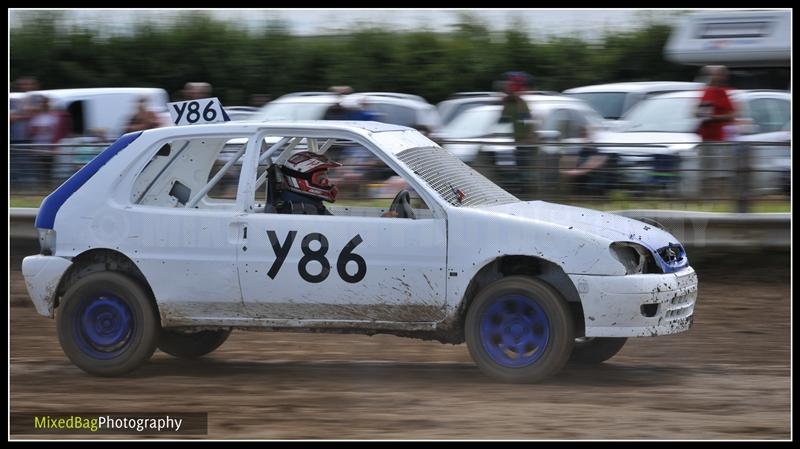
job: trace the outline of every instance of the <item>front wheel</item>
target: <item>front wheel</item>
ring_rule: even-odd
[[[216,349],[226,341],[231,332],[231,329],[206,330],[195,332],[187,333],[166,329],[162,331],[158,344],[158,348],[162,351],[173,356],[181,358],[196,358],[208,354]]]
[[[610,359],[620,351],[627,341],[627,338],[601,338],[583,337],[576,340],[570,362],[585,364],[598,364],[606,361]]]
[[[119,272],[101,271],[86,275],[68,287],[56,312],[56,324],[59,341],[67,357],[77,366],[88,373],[101,376],[116,376],[128,373],[148,361],[155,349],[160,329],[159,317],[153,300],[137,281]]]
[[[562,369],[568,360],[574,344],[574,331],[571,313],[566,303],[554,289],[542,281],[522,276],[510,276],[494,282],[478,293],[467,313],[465,324],[465,336],[471,356],[481,370],[490,376],[506,382],[529,383],[539,382],[553,375]]]

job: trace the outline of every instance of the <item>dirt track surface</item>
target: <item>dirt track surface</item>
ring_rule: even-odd
[[[749,269],[712,260],[696,266],[701,284],[694,326],[688,333],[671,336],[632,339],[613,360],[597,367],[568,366],[558,377],[538,385],[504,385],[486,378],[473,364],[465,347],[385,336],[236,332],[215,354],[189,363],[156,351],[151,363],[126,378],[105,379],[88,376],[69,362],[58,345],[53,321],[37,315],[27,299],[17,260],[11,260],[11,410],[59,412],[90,411],[159,413],[197,411],[209,412],[209,437],[244,439],[773,439],[790,438],[790,288],[788,255]],[[752,262],[752,255],[740,259]]]

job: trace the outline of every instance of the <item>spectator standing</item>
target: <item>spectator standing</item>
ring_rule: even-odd
[[[207,98],[211,97],[212,91],[212,84],[205,82],[187,82],[184,87],[182,94],[185,101]]]
[[[369,104],[366,98],[362,97],[354,101],[349,101],[345,100],[343,103],[346,111],[345,114],[345,120],[362,121],[378,121],[378,115],[369,110]]]
[[[332,86],[327,90],[331,93],[336,96],[336,102],[328,108],[323,116],[323,120],[348,120],[349,113],[348,109],[343,105],[346,95],[349,95],[353,90],[348,86]]]
[[[32,101],[32,96],[28,93],[38,88],[38,81],[31,77],[21,77],[14,81],[15,91],[23,94],[11,96],[9,102],[10,142],[13,147],[10,153],[10,175],[11,181],[16,187],[27,179],[33,179],[33,176],[26,176],[26,171],[30,169],[31,158],[30,154],[31,150],[20,146],[30,142],[28,131],[28,126],[34,111],[34,105]]]
[[[38,83],[34,78],[24,77],[16,80],[14,84],[17,92],[26,94],[20,97],[10,99],[10,140],[12,144],[17,143],[25,143],[29,142],[27,131],[28,124],[32,115],[33,109],[31,102],[31,97],[28,93],[38,88]]]
[[[129,120],[125,130],[125,133],[145,130],[159,127],[161,125],[160,120],[156,113],[149,109],[147,104],[149,100],[145,97],[141,97],[137,100],[136,107],[136,111]]]
[[[501,102],[503,107],[500,122],[511,124],[516,148],[516,158],[519,172],[519,178],[523,184],[519,189],[519,193],[533,197],[538,193],[537,178],[535,173],[538,157],[537,137],[532,114],[526,101],[521,97],[521,93],[527,90],[532,82],[532,76],[524,72],[507,72],[504,76],[503,87],[506,95]]]
[[[35,98],[36,108],[29,122],[27,130],[31,143],[49,145],[56,144],[68,135],[70,126],[65,114],[52,108],[48,97],[40,95]],[[60,151],[55,147],[39,147],[33,153],[33,165],[39,177],[49,180],[53,173],[53,164],[54,156]]]
[[[701,158],[701,166],[705,179],[703,183],[703,194],[708,195],[716,193],[723,185],[729,174],[730,161],[734,160],[734,155],[718,142],[728,141],[730,136],[726,136],[726,129],[731,133],[735,121],[736,111],[728,93],[728,70],[724,65],[704,66],[701,73],[707,78],[707,86],[703,89],[701,98],[696,111],[696,116],[701,120],[697,131],[703,142],[699,153]]]

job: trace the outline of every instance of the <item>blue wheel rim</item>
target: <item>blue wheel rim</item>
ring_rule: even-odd
[[[484,348],[493,361],[504,367],[515,368],[527,366],[536,362],[546,350],[550,334],[550,325],[549,320],[544,310],[539,303],[532,298],[519,294],[508,294],[495,299],[482,313],[480,323],[480,339]]]
[[[81,350],[88,355],[96,359],[107,360],[118,356],[127,349],[132,339],[135,323],[130,309],[126,303],[118,297],[108,294],[89,296],[82,298],[73,316],[73,327],[75,340]]]

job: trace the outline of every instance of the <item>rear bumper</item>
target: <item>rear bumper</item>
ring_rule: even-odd
[[[34,255],[23,258],[22,266],[22,273],[25,280],[27,290],[32,301],[38,313],[52,318],[54,315],[54,303],[57,289],[61,279],[66,270],[71,266],[72,262],[63,258],[54,256]]]
[[[652,274],[617,276],[603,276],[569,275],[580,294],[583,309],[585,325],[585,336],[590,337],[624,337],[653,336],[671,334],[687,331],[691,326],[698,289],[698,282],[696,274],[690,266],[677,272],[666,274]]]

